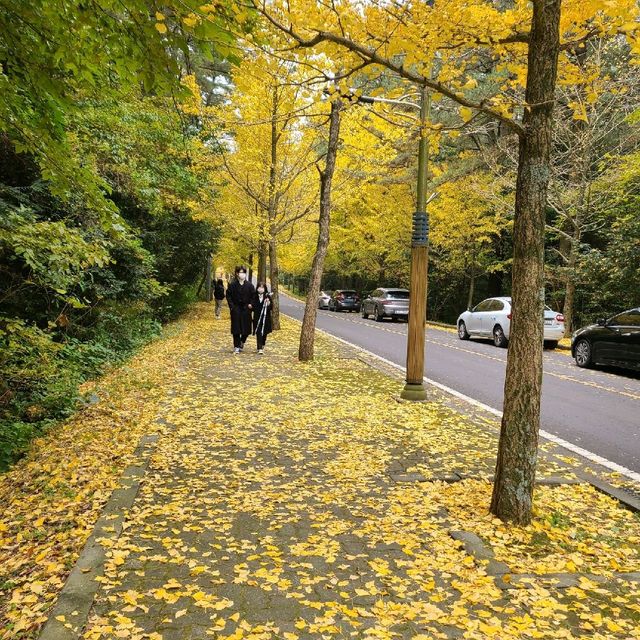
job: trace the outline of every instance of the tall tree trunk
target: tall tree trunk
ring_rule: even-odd
[[[278,149],[279,134],[277,129],[278,101],[277,87],[274,86],[272,100],[270,157],[268,214],[269,228],[269,267],[272,297],[272,324],[273,330],[281,329],[279,307],[279,273],[277,251],[277,230],[275,222],[277,211],[277,198],[276,189]]]
[[[279,270],[277,252],[277,240],[274,232],[269,242],[269,259],[270,277],[272,300],[272,326],[273,330],[281,330],[280,316],[279,295]]]
[[[253,252],[250,252],[248,258],[248,278],[251,283],[253,280]]]
[[[212,255],[209,253],[207,253],[206,258],[206,275],[205,273],[206,281],[206,296],[207,302],[211,302],[212,298]]]
[[[267,242],[261,241],[259,246],[258,261],[258,275],[257,277],[258,281],[266,282],[267,276],[267,253],[268,247]]]
[[[475,286],[475,280],[476,278],[474,264],[472,264],[470,274],[470,281],[468,295],[467,309],[470,310],[473,305],[474,292]]]
[[[320,171],[320,204],[319,227],[317,245],[312,265],[299,344],[299,361],[306,361],[314,360],[314,351],[315,328],[317,313],[317,307],[325,258],[329,242],[331,205],[331,190],[339,140],[340,123],[342,104],[341,100],[334,100],[331,104],[329,138],[324,171]]]
[[[576,281],[576,269],[579,247],[582,236],[582,225],[588,214],[589,200],[591,152],[588,139],[583,139],[584,148],[579,169],[580,179],[579,192],[575,216],[571,221],[571,237],[569,241],[567,263],[567,274],[565,286],[565,301],[563,311],[565,319],[565,337],[570,337],[573,329],[573,322],[575,303]],[[588,132],[585,132],[584,138],[588,138]],[[581,120],[580,125],[586,125]]]
[[[575,298],[576,285],[571,273],[570,273],[566,282],[564,303],[563,308],[563,313],[565,320],[565,330],[564,337],[570,337],[572,332]],[[572,271],[575,267],[575,257],[572,262],[570,259],[568,267]]]
[[[542,371],[543,330],[545,209],[550,170],[552,120],[559,48],[559,27],[561,0],[533,0],[533,13],[528,55],[528,67],[525,110],[523,120],[524,131],[520,138],[514,226],[514,253],[512,282],[513,314],[504,388],[504,404],[493,494],[490,511],[501,519],[525,525],[530,522],[537,458]]]

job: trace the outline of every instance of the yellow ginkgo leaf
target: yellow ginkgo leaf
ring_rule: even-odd
[[[461,107],[459,111],[460,115],[464,122],[466,122],[470,121],[473,116],[473,110],[467,107]]]
[[[194,14],[190,14],[190,15],[183,17],[183,22],[186,26],[191,27],[193,27],[197,25],[199,21],[198,17]]]

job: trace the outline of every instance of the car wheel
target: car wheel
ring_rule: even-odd
[[[505,337],[503,329],[500,325],[496,325],[493,330],[493,340],[496,347],[503,348],[507,346],[508,342],[507,338]]]
[[[544,341],[544,347],[548,349],[553,350],[558,347],[558,341],[554,340]]]
[[[591,346],[587,339],[580,339],[576,344],[574,348],[574,357],[576,364],[580,367],[585,368],[589,367],[592,363],[592,355]]]
[[[458,326],[458,336],[460,340],[467,340],[470,338],[470,334],[468,332],[466,328],[466,325],[464,321],[460,321],[459,325]]]
[[[361,315],[363,319],[368,319],[368,315],[370,315],[366,313],[364,306],[362,308]]]
[[[382,322],[384,318],[384,315],[380,313],[380,311],[379,307],[376,307],[375,312],[375,320],[378,322]]]

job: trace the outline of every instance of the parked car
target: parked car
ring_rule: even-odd
[[[463,312],[457,320],[458,335],[461,340],[465,340],[471,337],[479,337],[492,338],[495,345],[499,347],[506,347],[509,339],[512,314],[511,297],[495,297],[483,300],[471,310]],[[564,334],[565,328],[564,316],[558,312],[545,305],[544,312],[544,338],[545,346],[554,349]]]
[[[331,298],[331,291],[320,291],[318,302],[318,309],[329,309],[329,302]]]
[[[599,319],[597,323],[577,330],[573,333],[572,338],[571,350],[576,363],[580,367],[587,367],[600,364],[617,366],[636,370],[640,370],[640,306],[618,314],[608,319]]]
[[[328,304],[329,310],[338,312],[343,311],[354,311],[359,312],[361,307],[360,298],[355,290],[335,290],[332,294]]]
[[[373,315],[376,321],[380,322],[386,317],[390,317],[393,319],[402,319],[407,320],[409,311],[409,291],[405,289],[385,288],[378,288],[363,300],[362,305],[362,317],[366,319],[369,315]]]

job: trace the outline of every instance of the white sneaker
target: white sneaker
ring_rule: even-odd
[[[241,349],[236,347],[235,349],[234,347],[234,354],[239,354],[241,351]]]
[[[262,349],[258,349],[258,354],[260,355],[264,355],[264,350]]]

